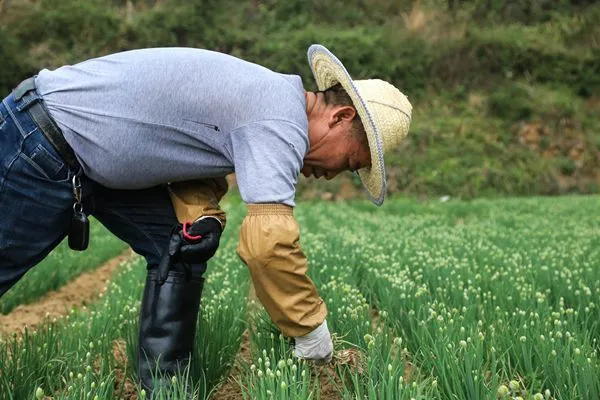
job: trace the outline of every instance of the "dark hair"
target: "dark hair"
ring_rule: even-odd
[[[339,83],[321,92],[325,94],[324,95],[325,104],[329,105],[351,106],[355,108],[352,100],[340,83]],[[361,120],[357,112],[352,122],[352,133],[363,142],[368,145],[367,137]]]

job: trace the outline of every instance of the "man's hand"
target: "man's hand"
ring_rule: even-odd
[[[295,353],[296,357],[313,361],[316,364],[325,364],[331,362],[333,353],[333,346],[329,330],[328,329],[326,320],[314,330],[306,335],[295,338]]]
[[[188,236],[182,234],[182,243],[179,252],[179,257],[182,262],[192,264],[205,262],[213,257],[219,245],[219,242],[222,231],[222,227],[218,219],[211,217],[204,217],[189,225],[186,232]],[[187,237],[201,237],[195,240]]]

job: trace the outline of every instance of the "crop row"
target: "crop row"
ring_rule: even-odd
[[[229,206],[230,222],[220,250],[209,267],[196,348],[196,364],[189,370],[200,398],[207,398],[229,372],[246,328],[250,335],[250,354],[239,362],[235,378],[245,399],[311,399],[324,398],[365,399],[494,399],[505,396],[537,399],[600,398],[600,364],[598,359],[600,272],[595,267],[600,263],[600,218],[594,216],[600,202],[598,197],[569,197],[557,199],[530,199],[416,204],[395,200],[376,210],[365,203],[302,203],[295,212],[301,226],[301,242],[310,260],[310,273],[329,309],[328,321],[336,351],[333,367],[315,367],[294,359],[289,339],[281,337],[262,309],[253,306],[247,318],[247,272],[235,253],[239,225],[245,211],[243,205]],[[126,354],[133,355],[140,295],[145,275],[142,261],[126,266],[100,303],[20,339],[9,339],[0,346],[0,385],[0,398],[31,398],[37,388],[58,398],[121,398],[124,379],[135,380]]]
[[[523,394],[548,394],[557,398],[600,398],[600,371],[598,359],[598,297],[600,293],[599,248],[599,218],[592,217],[600,202],[597,197],[575,197],[558,199],[534,199],[442,204],[410,205],[406,214],[394,202],[377,213],[356,212],[356,206],[329,207],[315,204],[301,217],[307,229],[313,263],[313,274],[319,279],[334,274],[358,286],[373,307],[385,312],[388,323],[404,341],[415,365],[431,374],[437,388],[436,398],[496,398],[497,390]]]
[[[138,312],[146,271],[145,264],[140,257],[123,264],[98,303],[79,309],[73,309],[70,315],[58,320],[48,321],[36,331],[26,331],[22,337],[15,335],[3,338],[0,343],[0,398],[20,400],[46,395],[56,399],[115,399],[128,398],[137,391],[131,387],[134,368],[129,356],[135,352]],[[247,271],[239,266],[239,261],[235,253],[235,241],[224,238],[220,255],[211,263],[205,286],[202,309],[202,316],[198,321],[198,338],[195,349],[198,362],[190,372],[195,382],[207,382],[197,388],[201,398],[206,398],[211,389],[229,369],[239,346],[245,325],[247,282]],[[232,212],[229,218],[234,222],[237,216]]]

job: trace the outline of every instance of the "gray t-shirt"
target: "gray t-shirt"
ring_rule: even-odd
[[[108,187],[123,189],[145,188],[169,182],[224,176],[235,171],[242,199],[248,203],[277,202],[293,206],[296,182],[309,146],[305,95],[300,76],[284,75],[225,54],[192,48],[157,48],[123,52],[56,69],[40,71],[35,83],[50,112],[74,150],[87,176]]]

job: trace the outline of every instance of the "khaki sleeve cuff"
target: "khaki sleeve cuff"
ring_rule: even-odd
[[[283,204],[277,204],[265,203],[263,204],[249,204],[247,208],[248,210],[247,216],[273,215],[282,215],[293,216],[293,207]]]

